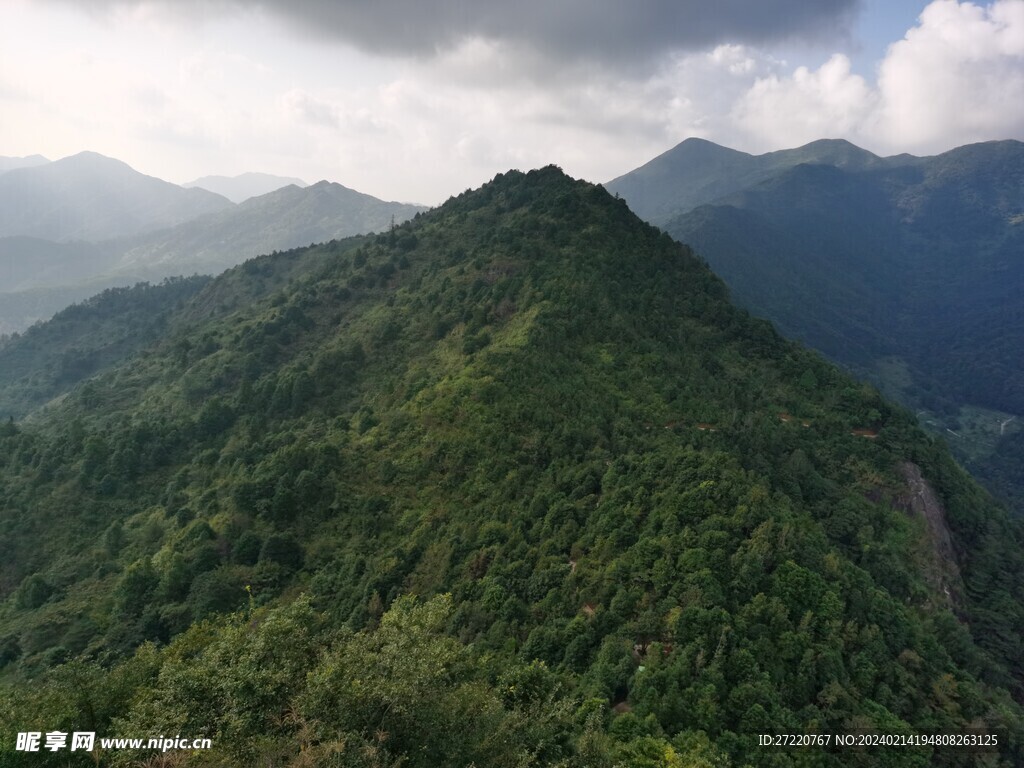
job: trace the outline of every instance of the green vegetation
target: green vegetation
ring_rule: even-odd
[[[35,325],[24,333],[0,339],[0,418],[21,417],[99,371],[110,367],[146,347],[165,333],[169,316],[206,285],[211,278],[195,276],[191,278],[169,278],[159,285],[139,284],[132,288],[109,289],[83,303],[73,305],[60,312],[48,323]]]
[[[903,155],[882,159],[842,141],[819,141],[797,149],[753,157],[704,142],[689,141],[611,184],[635,210],[699,252],[728,285],[736,301],[754,314],[771,320],[785,335],[803,341],[877,386],[913,411],[927,411],[926,427],[947,440],[958,458],[998,496],[1024,513],[1024,452],[1010,434],[996,441],[954,438],[973,407],[1024,417],[1024,319],[1018,299],[1024,286],[1024,228],[1019,224],[1024,205],[1024,143],[1005,141],[968,145],[928,159]]]
[[[173,756],[182,765],[470,766],[1015,765],[1024,759],[1022,530],[903,411],[728,303],[724,287],[690,251],[641,221],[603,190],[548,169],[507,173],[386,234],[260,257],[214,280],[167,320],[166,332],[142,353],[104,370],[28,421],[0,425],[0,659],[4,676],[0,734],[56,728],[122,735],[211,736],[214,750]],[[998,752],[933,749],[774,751],[757,746],[757,734],[810,732],[963,733],[968,727],[1000,736]],[[0,765],[68,765],[70,753],[24,755],[3,742]],[[919,468],[942,506],[919,514],[911,467]],[[136,754],[108,752],[100,765],[144,759]]]

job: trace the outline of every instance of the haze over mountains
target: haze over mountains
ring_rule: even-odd
[[[232,177],[222,176],[206,176],[181,185],[186,188],[198,187],[221,195],[236,203],[241,203],[250,198],[263,195],[289,185],[300,187],[309,186],[299,178],[283,177],[263,173],[249,172]]]
[[[385,231],[394,223],[401,223],[425,208],[420,206],[385,202],[335,183],[323,181],[304,188],[291,185],[246,201],[228,210],[199,218],[172,228],[119,244],[120,270],[143,276],[152,275],[156,277],[195,272],[214,274],[254,256],[368,232]]]
[[[38,154],[25,157],[10,157],[0,156],[0,174],[17,168],[37,166],[51,162],[46,158]]]
[[[191,273],[214,274],[258,254],[366,232],[384,230],[424,209],[420,206],[385,202],[327,181],[306,188],[291,184],[237,204],[218,194],[197,187],[188,189],[138,173],[122,162],[87,152],[57,161],[8,171],[0,177],[0,334],[17,331],[107,287]],[[257,185],[277,185],[285,179],[255,175]],[[243,186],[255,181],[247,176],[240,181]]]
[[[1024,510],[1024,437],[1019,430],[1024,408],[1024,318],[1020,297],[1024,288],[1024,143],[1005,141],[964,146],[934,157],[879,157],[843,141],[818,141],[801,148],[753,156],[693,138],[607,185],[641,214],[698,251],[729,286],[736,300],[755,314],[770,319],[787,335],[804,341],[874,382],[919,413],[996,492]]]
[[[0,176],[0,237],[26,236],[60,242],[105,240],[134,235],[172,225],[229,207],[232,203],[220,196],[201,189],[186,190],[176,185],[138,173],[122,162],[91,152],[84,152],[50,163],[11,170]]]

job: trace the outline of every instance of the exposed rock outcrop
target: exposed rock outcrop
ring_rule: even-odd
[[[927,480],[923,477],[920,466],[907,460],[899,465],[899,471],[906,484],[905,491],[896,498],[896,504],[908,514],[924,520],[929,538],[932,564],[924,570],[929,583],[937,593],[944,595],[950,607],[958,612],[963,603],[964,587],[959,568],[957,555],[948,526],[944,507]]]

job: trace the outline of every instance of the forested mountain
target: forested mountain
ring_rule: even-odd
[[[727,283],[737,301],[757,315],[771,319],[786,335],[805,341],[873,382],[917,412],[929,427],[945,436],[959,457],[998,494],[1024,511],[1024,458],[1018,434],[1024,410],[1024,318],[1019,298],[1024,288],[1024,143],[1007,141],[965,146],[931,158],[879,158],[843,142],[818,142],[799,149],[753,157],[702,142],[687,142],[610,185],[643,215],[657,221],[676,238],[691,244]],[[712,165],[708,157],[729,160]]]
[[[293,185],[300,187],[309,186],[300,179],[253,172],[248,172],[233,177],[221,176],[206,176],[181,185],[186,188],[199,187],[223,196],[235,203],[241,203],[250,198],[266,194],[286,186]]]
[[[94,730],[100,735],[176,734],[212,738],[213,752],[175,752],[175,765],[383,766],[1018,765],[1024,760],[1024,552],[1021,529],[900,408],[728,303],[725,287],[691,251],[635,217],[620,199],[551,168],[508,173],[386,233],[260,257],[227,272],[169,315],[161,337],[130,359],[105,369],[32,418],[0,427],[0,665],[0,732]],[[982,749],[923,746],[879,749],[759,748],[758,733],[863,733],[995,735],[999,745]],[[3,765],[94,765],[92,754],[15,753],[6,740]],[[148,755],[126,749],[94,755],[99,764],[139,764]]]
[[[109,287],[103,282],[87,281],[73,285],[48,288],[31,288],[8,293],[0,293],[0,337],[17,334],[37,323],[49,319],[57,312],[77,302],[84,301]]]
[[[159,285],[140,284],[133,287],[108,289],[84,302],[67,307],[48,322],[34,326],[20,336],[0,341],[0,419],[21,418],[96,373],[117,364],[162,336],[170,316],[211,280],[208,276],[187,278],[169,278]]]
[[[634,211],[643,218],[660,226],[678,214],[755,185],[800,164],[822,164],[853,170],[863,170],[885,166],[915,164],[920,159],[907,155],[882,159],[844,140],[819,140],[795,149],[775,151],[757,156],[724,147],[702,139],[690,138],[638,168],[608,183],[609,191],[624,197]]]
[[[14,169],[0,175],[0,237],[19,235],[55,241],[96,241],[133,235],[173,225],[204,214],[230,207],[232,203],[221,196],[199,189],[186,190],[176,185],[139,173],[120,161],[91,152],[83,152],[47,164]]]

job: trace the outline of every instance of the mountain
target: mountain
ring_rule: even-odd
[[[384,201],[324,180],[310,187],[289,186],[284,188],[172,227],[114,240],[60,243],[24,236],[0,237],[0,334],[20,331],[71,304],[108,288],[129,286],[140,281],[160,281],[167,277],[199,273],[216,274],[253,256],[372,231],[383,231],[425,209],[419,206]]]
[[[127,357],[107,360],[64,396],[21,421],[0,425],[0,731],[89,730],[105,737],[168,734],[211,739],[210,751],[175,750],[178,765],[549,766],[676,765],[1016,765],[1024,759],[1024,531],[900,408],[728,302],[726,288],[692,251],[640,220],[609,193],[550,168],[505,174],[385,233],[261,256],[223,274],[166,316],[151,343]],[[851,750],[830,745],[796,752],[759,746],[759,733],[855,733],[921,736],[925,745]],[[70,753],[16,753],[8,737],[0,755],[10,765],[66,765]],[[973,751],[929,744],[926,734],[970,734],[990,743]],[[157,760],[149,751],[104,752],[79,762]],[[63,340],[92,313],[64,317]]]
[[[32,167],[45,164],[50,162],[48,159],[40,155],[33,155],[24,157],[8,157],[0,156],[0,174],[17,168]]]
[[[216,273],[257,255],[369,232],[383,231],[423,210],[420,206],[383,201],[335,183],[323,181],[303,188],[293,185],[250,199],[231,209],[196,219],[173,228],[150,234],[127,243],[121,252],[121,271],[149,278],[195,272]]]
[[[0,343],[5,336],[19,334],[37,323],[47,321],[62,309],[87,299],[108,287],[101,281],[87,281],[70,286],[63,286],[48,288],[33,288],[7,293],[0,293]]]
[[[60,242],[80,240],[95,241],[135,235],[180,223],[198,216],[231,207],[231,203],[221,196],[199,189],[187,190],[164,181],[138,173],[122,162],[91,152],[82,153],[46,164],[9,170],[0,177],[0,237],[24,236]]]
[[[690,138],[638,168],[605,184],[608,190],[625,198],[632,209],[645,219],[660,226],[673,216],[764,181],[783,171],[801,164],[824,164],[852,170],[865,170],[886,165],[913,164],[918,160],[908,155],[882,159],[844,140],[819,140],[799,148],[772,152],[756,156],[724,147],[702,139]]]
[[[106,246],[83,242],[63,243],[23,236],[0,237],[0,292],[14,292],[42,287],[63,285],[88,278],[117,266],[116,254]]]
[[[205,277],[171,278],[158,285],[139,284],[130,288],[113,288],[64,309],[47,322],[36,325],[19,336],[0,343],[0,418],[20,418],[66,392],[95,373],[118,363],[144,348],[163,334],[168,317],[212,279]]]
[[[308,186],[305,182],[298,178],[283,177],[267,174],[250,172],[231,177],[223,176],[206,176],[182,185],[186,188],[198,187],[225,197],[235,203],[241,203],[250,198],[267,194],[283,187],[293,185],[301,188]]]
[[[1007,141],[965,146],[931,158],[878,158],[844,143],[818,142],[803,148],[754,157],[687,143],[609,185],[663,226],[673,236],[694,246],[729,286],[738,303],[777,324],[784,333],[814,346],[915,410],[930,428],[946,437],[963,462],[1003,498],[1024,511],[1024,485],[1017,480],[1024,472],[1024,456],[1017,433],[1024,408],[1024,324],[1018,308],[1024,273],[1024,143]],[[710,168],[704,156],[732,157],[733,165]]]

